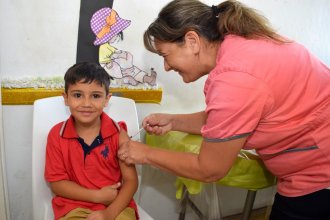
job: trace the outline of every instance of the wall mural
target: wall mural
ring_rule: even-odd
[[[89,61],[94,62],[98,62],[98,48],[93,45],[94,40],[95,36],[90,27],[90,20],[93,14],[98,10],[104,7],[112,8],[113,4],[113,0],[81,0],[80,7],[79,23],[78,36],[77,49],[76,62]]]
[[[98,63],[114,78],[111,83],[111,92],[113,95],[130,98],[140,103],[160,103],[162,98],[162,89],[157,83],[157,73],[152,67],[146,71],[134,62],[134,53],[127,48],[123,49],[123,43],[125,43],[125,30],[136,27],[131,17],[121,17],[120,12],[113,8],[114,0],[80,0],[80,6],[77,45],[76,62],[81,62],[86,61]],[[31,105],[37,99],[53,96],[61,95],[64,87],[63,76],[39,77],[24,77],[16,79],[11,78],[3,79],[1,88],[2,92],[2,103],[6,105]],[[128,0],[127,3],[121,2],[123,4],[129,4]]]
[[[125,29],[129,28],[132,21],[127,18],[121,18],[118,12],[112,7],[114,1],[99,1],[96,7],[95,1],[82,0],[81,5],[78,37],[77,58],[77,62],[84,61],[91,61],[98,62],[114,79],[111,86],[114,87],[151,87],[156,86],[157,72],[152,68],[147,71],[143,70],[134,64],[134,55],[129,51],[121,50],[116,44],[121,41],[124,41],[124,35]]]

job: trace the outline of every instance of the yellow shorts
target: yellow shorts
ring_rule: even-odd
[[[92,210],[83,208],[77,208],[72,210],[64,216],[58,219],[61,220],[79,220],[86,219],[89,214],[93,212]],[[115,220],[136,220],[135,211],[133,208],[125,208],[116,218]]]

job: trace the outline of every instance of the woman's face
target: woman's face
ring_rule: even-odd
[[[158,54],[164,58],[164,70],[168,71],[172,70],[177,72],[182,77],[184,82],[187,83],[195,81],[207,73],[203,73],[202,69],[202,65],[198,55],[192,46],[186,41],[181,44],[175,43],[163,42],[155,40],[155,47],[158,52]]]

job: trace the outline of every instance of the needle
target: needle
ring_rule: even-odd
[[[141,127],[138,132],[137,132],[133,135],[130,136],[130,138],[132,138],[139,134],[140,134],[141,131],[145,129],[142,127]]]

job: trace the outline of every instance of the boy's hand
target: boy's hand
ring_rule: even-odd
[[[114,218],[109,218],[109,216],[106,216],[106,214],[105,210],[101,210],[99,211],[95,211],[90,214],[87,216],[86,220],[114,220]]]
[[[116,184],[104,187],[99,190],[98,189],[97,196],[97,203],[99,203],[103,204],[107,206],[112,203],[117,196],[118,194],[118,189],[121,185],[121,183],[116,183]]]

